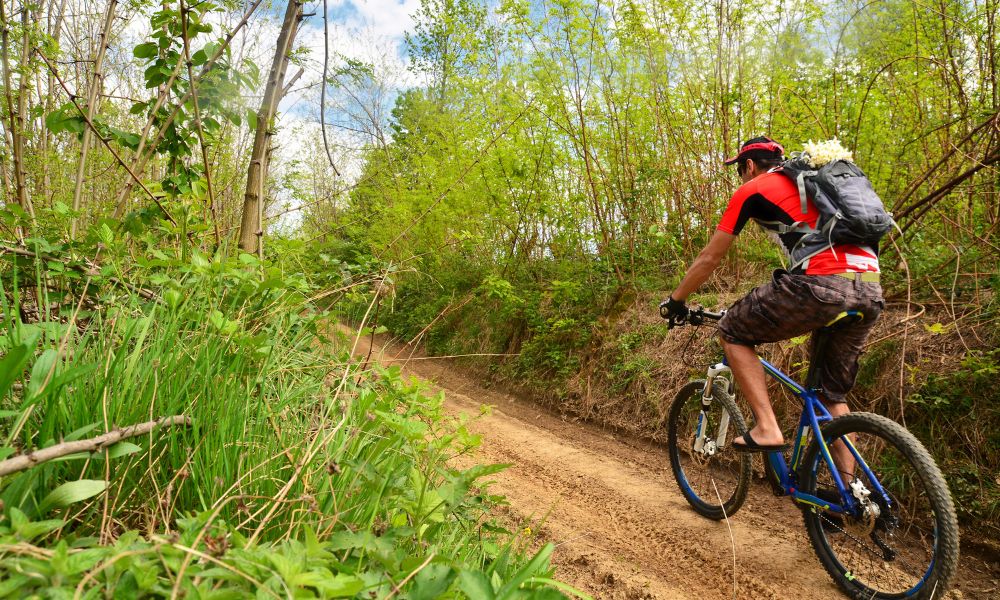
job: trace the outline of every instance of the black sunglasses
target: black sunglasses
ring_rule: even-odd
[[[738,176],[742,178],[744,173],[748,167],[748,163],[746,161],[742,161],[742,162],[737,163],[737,172]]]

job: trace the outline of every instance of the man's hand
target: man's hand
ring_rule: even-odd
[[[689,313],[689,309],[686,305],[685,301],[673,299],[671,295],[667,300],[661,302],[659,306],[661,317],[668,320],[668,330],[675,326],[682,325],[686,322]]]

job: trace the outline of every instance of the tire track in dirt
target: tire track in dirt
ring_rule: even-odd
[[[411,349],[380,341],[374,349],[372,359],[387,365],[399,364],[405,373],[424,379],[446,393],[446,409],[475,417],[468,427],[484,439],[477,454],[459,459],[464,463],[508,463],[513,466],[491,478],[491,491],[505,495],[510,504],[507,516],[521,527],[530,526],[543,541],[556,544],[552,562],[557,568],[556,577],[600,599],[623,599],[822,599],[843,597],[820,565],[808,541],[799,511],[784,499],[774,498],[764,485],[753,485],[747,502],[728,524],[697,516],[682,497],[670,471],[667,453],[662,447],[621,437],[590,425],[570,422],[541,408],[503,393],[483,387],[440,360],[415,355]],[[736,552],[735,589],[733,571],[733,543]],[[357,353],[368,354],[367,340]],[[483,404],[493,408],[481,415]]]

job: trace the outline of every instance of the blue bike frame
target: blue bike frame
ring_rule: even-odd
[[[804,388],[797,383],[772,364],[762,358],[760,362],[767,373],[787,388],[803,402],[803,409],[797,429],[790,465],[785,460],[784,455],[780,452],[767,452],[767,459],[772,469],[778,478],[778,482],[785,494],[790,496],[798,503],[805,504],[836,513],[856,514],[859,508],[859,502],[844,483],[831,455],[829,448],[821,434],[820,425],[833,418],[819,399],[817,391]],[[829,468],[840,494],[843,504],[837,504],[797,490],[797,471],[804,454],[809,432],[820,444],[820,450]],[[888,506],[892,505],[891,499],[851,441],[846,436],[842,438],[859,466]],[[725,357],[721,363],[728,371],[728,365]],[[709,380],[707,390],[712,388]]]

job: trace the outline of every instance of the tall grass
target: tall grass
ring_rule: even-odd
[[[335,339],[327,339],[325,318],[306,299],[315,292],[307,282],[244,254],[239,261],[196,254],[185,260],[163,258],[128,272],[133,286],[121,288],[122,273],[84,285],[62,278],[49,261],[20,262],[1,271],[2,328],[0,343],[9,377],[0,377],[0,427],[6,429],[4,455],[20,454],[170,415],[185,415],[191,424],[158,429],[93,453],[78,453],[0,478],[4,517],[0,524],[0,594],[74,593],[91,596],[127,588],[134,597],[196,595],[306,597],[561,597],[548,576],[548,547],[529,561],[525,544],[491,521],[489,510],[496,501],[479,481],[500,467],[481,466],[462,471],[450,467],[447,459],[478,444],[462,422],[444,415],[441,396],[429,396],[419,384],[403,381],[397,369],[361,368]],[[151,300],[128,289],[154,282],[158,298]],[[40,322],[22,322],[23,307],[37,303]],[[84,288],[91,301],[78,301]]]

